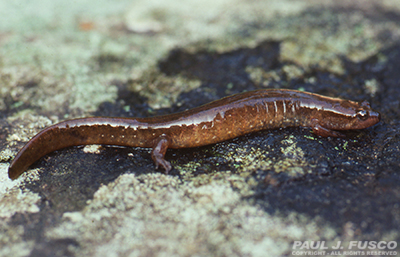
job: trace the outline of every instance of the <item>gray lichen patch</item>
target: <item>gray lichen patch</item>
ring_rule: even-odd
[[[269,156],[269,152],[262,149],[253,148],[249,149],[241,149],[237,148],[235,152],[232,152],[226,156],[230,160],[236,163],[241,163],[236,167],[242,172],[250,172],[262,167],[265,168],[271,167],[273,160]]]
[[[24,231],[24,227],[21,225],[13,226],[8,224],[5,219],[0,219],[0,256],[14,256],[19,257],[28,256],[32,250],[34,246],[34,240],[27,240],[23,239]]]
[[[193,174],[197,168],[201,167],[201,161],[192,161],[194,162],[189,162],[183,165],[178,165],[174,166],[179,172],[183,177],[184,180],[189,180],[194,178],[194,176]]]
[[[282,141],[282,146],[280,149],[282,153],[285,157],[285,159],[280,160],[274,164],[274,170],[278,173],[283,172],[287,174],[292,177],[296,177],[299,176],[304,175],[311,172],[313,165],[307,162],[305,155],[302,149],[298,146],[294,140],[294,136],[290,135],[287,139]]]
[[[76,255],[95,256],[126,255],[133,256],[156,255],[162,252],[168,256],[217,256],[241,256],[245,255],[254,256],[264,256],[266,252],[278,256],[292,248],[290,241],[295,240],[323,238],[330,239],[335,236],[333,230],[327,227],[322,229],[317,227],[311,219],[301,224],[295,217],[283,219],[277,216],[270,216],[256,206],[249,205],[241,199],[241,195],[233,190],[228,180],[222,180],[212,181],[207,184],[194,186],[190,183],[182,183],[174,177],[154,174],[140,176],[128,175],[120,176],[116,181],[100,188],[95,194],[93,198],[81,212],[64,213],[63,221],[58,227],[48,230],[46,236],[51,239],[74,238],[80,242],[80,248],[76,250]]]
[[[8,136],[7,141],[9,141],[9,146],[13,146],[20,142],[26,142],[39,132],[39,131],[55,122],[49,119],[49,118],[37,115],[33,112],[28,110],[27,111],[23,111],[15,114],[7,119],[10,124],[21,124],[14,127],[12,131]],[[57,117],[52,117],[56,120],[57,120]]]
[[[275,70],[267,70],[260,67],[254,67],[250,66],[246,67],[246,71],[249,75],[249,77],[253,82],[261,87],[273,87],[275,82],[282,82],[282,78],[289,80],[299,79],[303,77],[306,71],[300,67],[295,65],[284,65],[281,69]]]
[[[9,179],[7,173],[8,165],[4,164],[0,164],[0,218],[10,218],[16,213],[34,213],[39,212],[39,208],[37,205],[37,203],[40,199],[39,195],[28,190],[23,190],[17,185],[20,185],[22,180],[21,179],[13,181]]]
[[[280,154],[275,151],[271,151],[261,146],[257,147],[254,146],[249,149],[245,148],[237,148],[233,151],[225,155],[225,158],[229,161],[235,164],[236,170],[243,174],[248,174],[260,170],[271,170],[277,173],[284,173],[292,177],[296,177],[304,175],[311,172],[314,165],[310,164],[305,157],[302,149],[296,143],[294,135],[289,135],[287,138],[281,141]]]
[[[0,218],[8,218],[12,217],[16,213],[35,213],[39,212],[39,207],[35,204],[41,199],[37,193],[33,193],[25,190],[25,192],[18,188],[13,187],[15,188],[11,189],[0,198]]]
[[[298,22],[290,21],[291,26],[287,28],[286,33],[296,30],[296,36],[291,40],[286,40],[282,45],[282,60],[291,60],[306,67],[316,63],[322,67],[337,73],[342,73],[344,68],[339,56],[344,55],[355,62],[366,58],[374,54],[384,45],[379,39],[379,34],[391,29],[395,25],[391,22],[378,23],[371,20],[365,19],[368,14],[359,10],[352,12],[344,12],[340,14],[334,13],[329,10],[325,11],[316,15],[311,14],[300,17],[294,17],[294,19],[302,18]],[[393,36],[399,38],[400,34],[396,32]],[[313,28],[304,24],[310,24],[313,23]]]
[[[172,103],[174,103],[179,106],[181,104],[177,102],[177,98],[181,93],[189,91],[199,87],[201,85],[201,81],[193,79],[189,79],[185,77],[181,76],[168,76],[161,74],[157,71],[148,71],[148,73],[143,74],[140,79],[132,81],[128,86],[132,91],[139,92],[144,97],[148,98],[148,102],[149,106],[155,109],[171,107]]]
[[[11,160],[11,159],[14,155],[13,151],[11,149],[7,148],[8,149],[5,149],[1,151],[0,152],[0,161],[7,161]]]
[[[272,18],[283,13],[287,15],[291,13],[296,13],[304,9],[306,5],[302,3],[294,2],[290,2],[290,8],[281,8],[286,1],[279,2],[279,3],[262,1],[256,2],[221,0],[215,1],[205,0],[196,0],[184,3],[179,1],[145,0],[138,0],[127,11],[125,15],[125,24],[128,30],[138,33],[153,32],[164,34],[168,39],[170,44],[194,42],[204,41],[212,39],[217,41],[221,40],[220,44],[215,44],[214,47],[223,47],[223,45],[235,45],[240,38],[237,37],[233,40],[227,40],[234,35],[230,34],[239,28],[244,24],[252,22],[256,22],[268,18]]]
[[[0,80],[2,84],[2,89],[0,92],[0,96],[5,99],[7,99],[7,104],[11,104],[8,108],[12,110],[16,109],[21,106],[29,106],[32,108],[38,108],[44,111],[56,110],[68,102],[72,95],[70,89],[72,85],[71,81],[66,80],[64,76],[59,74],[55,74],[38,65],[39,66],[28,67],[32,64],[15,64],[13,65],[8,65],[4,67],[0,67]],[[35,98],[35,102],[31,100]]]

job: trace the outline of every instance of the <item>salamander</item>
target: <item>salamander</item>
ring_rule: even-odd
[[[11,179],[16,179],[36,161],[47,154],[60,149],[73,146],[97,144],[152,148],[151,155],[157,169],[160,165],[167,173],[172,169],[171,164],[163,158],[168,148],[186,148],[202,146],[216,143],[227,140],[249,133],[262,130],[298,126],[311,128],[316,135],[324,137],[345,137],[338,131],[345,130],[362,129],[372,126],[380,121],[380,114],[372,109],[366,100],[361,103],[304,92],[284,89],[263,89],[241,93],[226,97],[195,108],[178,113],[148,118],[128,118],[94,117],[74,119],[61,122],[46,128],[31,139],[17,154],[9,167],[8,174]]]

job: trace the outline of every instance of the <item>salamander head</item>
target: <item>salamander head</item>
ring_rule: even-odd
[[[360,129],[369,127],[374,125],[378,123],[381,119],[380,113],[371,109],[369,102],[365,101],[364,101],[360,104],[361,108],[357,109],[356,115],[357,121],[355,125],[356,125],[354,129]]]
[[[337,130],[343,130],[362,129],[367,128],[374,125],[379,122],[381,118],[379,113],[371,109],[369,102],[365,101],[358,103],[356,102],[343,100],[341,103],[336,106],[334,106],[331,115],[327,115],[324,124],[327,128]]]

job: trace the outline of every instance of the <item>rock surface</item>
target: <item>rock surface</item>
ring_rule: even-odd
[[[399,241],[400,213],[400,97],[400,2],[396,0],[378,1],[319,1],[169,0],[101,1],[0,0],[0,53],[0,256],[287,256],[292,254],[294,241],[325,241],[330,250],[341,240],[345,250],[353,240]],[[168,150],[167,157],[175,167],[168,176],[155,170],[148,149],[100,147],[69,148],[47,155],[14,182],[7,178],[8,164],[24,143],[46,126],[70,118],[98,115],[103,116],[146,117],[185,110],[231,94],[260,88],[292,88],[360,101],[367,99],[382,115],[383,121],[370,129],[346,133],[347,139],[319,138],[306,129],[294,128],[258,132],[214,145],[191,149]]]

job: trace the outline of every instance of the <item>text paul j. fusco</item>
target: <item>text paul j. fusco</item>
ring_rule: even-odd
[[[340,241],[329,245],[331,246],[326,246],[326,241],[294,241],[292,255],[305,255],[309,256],[314,255],[324,256],[327,255],[331,256],[336,255],[368,255],[372,256],[387,255],[391,255],[392,256],[397,255],[397,251],[395,250],[397,246],[397,241],[352,241],[344,243]]]
[[[397,245],[397,241],[388,241],[390,242],[384,241],[350,241],[346,249],[351,250],[357,249],[358,250],[362,250],[366,249],[373,250],[379,249],[380,250],[391,250],[396,249]],[[293,241],[293,250],[330,250],[328,249],[337,250],[341,250],[345,248],[342,244],[342,241],[338,241],[335,245],[330,246],[332,247],[325,246],[326,241]]]
[[[330,247],[326,246],[326,241],[294,241],[293,246],[293,250],[342,250],[346,248],[346,250],[366,250],[364,249],[371,250],[391,250],[396,249],[397,245],[396,241],[352,241],[349,242],[347,247],[343,246],[341,241],[335,242],[337,243],[330,246]]]

